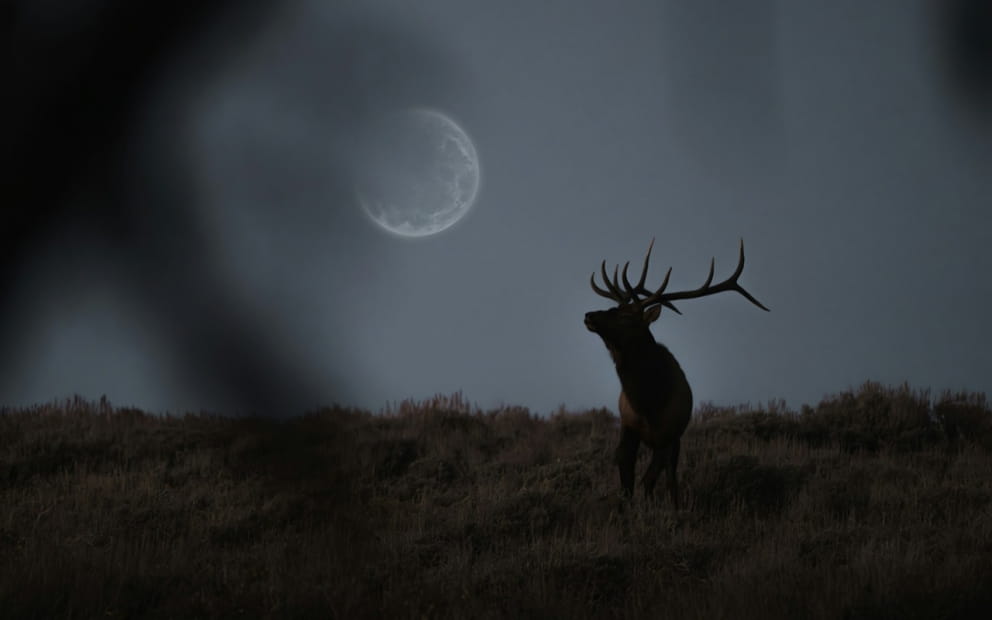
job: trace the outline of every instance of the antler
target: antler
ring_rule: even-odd
[[[744,256],[743,239],[741,239],[740,244],[739,261],[736,269],[730,277],[722,282],[711,286],[715,265],[715,258],[711,260],[711,264],[708,276],[703,285],[697,289],[686,291],[673,292],[665,294],[664,290],[667,284],[667,280],[656,292],[642,302],[646,306],[659,303],[671,308],[671,302],[677,300],[696,298],[726,291],[736,291],[758,307],[766,311],[770,310],[757,300],[737,282],[743,270],[745,260]]]
[[[652,239],[645,257],[641,276],[636,286],[631,284],[627,276],[629,261],[624,265],[622,272],[622,289],[618,277],[619,267],[614,268],[612,282],[608,276],[605,259],[601,264],[601,276],[608,290],[597,287],[594,271],[589,282],[596,293],[620,304],[633,303],[644,308],[658,303],[678,313],[682,313],[671,303],[676,300],[697,298],[725,291],[736,291],[758,307],[766,311],[770,310],[758,301],[736,282],[743,271],[744,263],[743,238],[740,243],[739,263],[734,273],[727,279],[716,285],[711,285],[715,267],[715,259],[712,259],[709,273],[705,282],[700,288],[688,291],[682,291],[665,294],[672,268],[669,268],[661,285],[657,290],[652,292],[644,286],[654,239]],[[645,299],[640,299],[639,295],[646,295]]]
[[[595,293],[621,304],[631,303],[642,305],[639,295],[651,296],[655,294],[644,286],[646,279],[651,253],[655,239],[653,237],[645,257],[641,275],[636,286],[631,285],[627,275],[629,264],[629,260],[624,266],[622,272],[623,290],[618,280],[618,265],[614,270],[612,283],[607,273],[605,259],[601,264],[601,274],[604,282],[609,290],[605,290],[598,287],[595,281],[595,272],[591,274],[590,283]],[[669,268],[659,291],[663,291],[667,286],[671,272],[671,268]],[[661,303],[676,312],[682,314],[673,305],[663,300],[655,303]]]

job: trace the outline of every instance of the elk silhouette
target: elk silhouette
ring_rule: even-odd
[[[594,271],[589,282],[596,293],[618,303],[617,307],[585,314],[585,326],[602,338],[613,359],[622,389],[619,399],[621,425],[620,440],[615,454],[623,495],[633,495],[636,457],[641,441],[653,449],[653,455],[643,479],[645,497],[650,498],[662,469],[667,469],[667,485],[675,510],[680,507],[676,472],[680,448],[680,439],[690,419],[692,408],[692,392],[682,369],[667,347],[655,341],[649,327],[659,317],[663,306],[681,315],[673,301],[696,298],[726,291],[735,291],[763,310],[769,310],[737,283],[744,266],[743,240],[741,240],[739,262],[731,278],[711,286],[716,259],[711,261],[709,276],[699,289],[665,293],[671,273],[670,267],[660,287],[653,292],[644,287],[654,239],[647,250],[639,282],[633,286],[628,279],[629,260],[624,266],[618,280],[619,266],[614,269],[611,282],[604,259],[600,268],[606,290],[597,286]]]

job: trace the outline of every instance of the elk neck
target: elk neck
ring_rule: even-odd
[[[636,410],[647,410],[658,404],[658,400],[667,400],[671,389],[680,376],[684,382],[684,377],[678,363],[664,345],[655,341],[649,330],[644,331],[648,332],[637,338],[631,338],[611,344],[609,348],[622,389]]]
[[[645,363],[657,356],[658,344],[649,330],[645,328],[643,331],[615,341],[607,343],[608,348],[617,371],[622,381],[625,374],[629,374],[643,368]]]

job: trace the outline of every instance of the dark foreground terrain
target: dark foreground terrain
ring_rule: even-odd
[[[793,413],[780,404],[736,410],[701,408],[683,440],[683,511],[674,514],[666,500],[651,506],[640,495],[621,512],[611,457],[618,427],[608,411],[562,412],[543,420],[518,407],[479,413],[458,395],[402,405],[381,415],[335,408],[285,422],[196,416],[159,418],[102,403],[72,402],[0,413],[0,615],[4,618],[370,617],[935,618],[983,617],[992,606],[992,415],[982,395],[942,395],[869,385]]]

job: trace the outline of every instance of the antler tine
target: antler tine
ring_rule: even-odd
[[[625,288],[628,293],[632,293],[636,290],[629,282],[627,274],[630,262],[628,260],[624,266],[622,272],[622,280]]]
[[[640,303],[646,307],[656,303],[660,303],[677,313],[682,314],[672,303],[662,298],[664,292],[668,285],[672,269],[670,266],[662,283],[658,289],[653,292],[646,289],[642,286],[642,294],[650,295]]]
[[[618,301],[620,296],[618,291],[612,286],[606,267],[606,263],[605,258],[601,264],[601,268],[600,270],[603,281],[607,288]]]
[[[622,290],[620,285],[618,281],[619,264],[614,269],[612,283],[612,289],[616,290],[622,296],[624,303],[630,299],[630,295],[629,291],[626,292]]]
[[[741,287],[738,286],[734,289],[755,305],[760,308],[766,311],[770,311],[769,309],[753,297],[751,294]]]
[[[672,269],[670,266],[666,273],[666,275],[661,285],[658,290],[660,291],[664,291],[667,287]]]
[[[744,255],[743,240],[741,237],[739,247],[739,262],[737,267],[734,273],[730,278],[736,281],[736,280],[741,274],[743,270],[744,264]]]
[[[640,303],[638,296],[641,295],[650,296],[653,292],[645,288],[644,284],[646,280],[651,253],[655,239],[653,237],[647,251],[642,268],[642,272],[637,285],[632,285],[629,280],[628,273],[630,262],[626,262],[622,271],[622,280],[626,293],[628,299]]]
[[[605,261],[604,259],[601,264],[601,272],[602,278],[608,290],[602,289],[595,284],[595,270],[591,276],[590,283],[593,289],[597,294],[622,304],[626,301],[625,295],[616,287],[612,284],[606,270]]]
[[[711,270],[706,282],[702,287],[692,290],[661,294],[661,290],[650,298],[651,303],[661,303],[669,306],[668,302],[676,300],[696,298],[726,291],[735,291],[739,293],[752,303],[765,311],[770,310],[758,301],[736,281],[743,272],[744,262],[743,240],[741,239],[738,265],[733,274],[727,279],[717,285],[711,286],[715,260],[711,261]]]
[[[617,301],[614,297],[611,292],[605,290],[598,287],[595,281],[595,276],[596,274],[595,271],[591,273],[590,282],[593,291],[602,296],[612,300]]]
[[[707,278],[705,282],[701,288],[705,288],[709,286],[712,281],[714,275],[715,263],[715,257],[711,258],[711,263],[709,273]]]
[[[646,280],[651,252],[653,248],[653,244],[655,240],[654,236],[650,243],[645,257],[644,262],[642,269],[642,273],[635,290],[643,289]],[[667,277],[666,280],[667,283]]]

